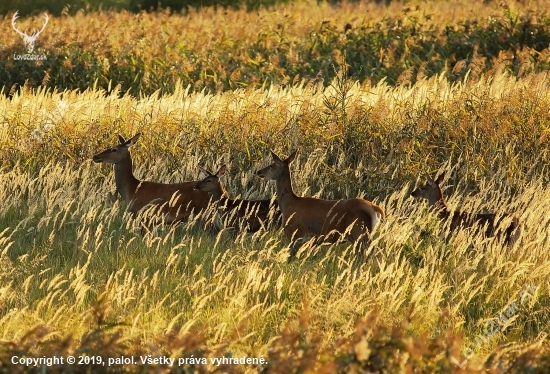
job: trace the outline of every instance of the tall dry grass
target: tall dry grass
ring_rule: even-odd
[[[548,345],[550,257],[547,125],[549,77],[542,73],[519,80],[502,74],[454,85],[439,76],[410,86],[360,85],[341,76],[328,88],[312,85],[227,92],[214,95],[188,92],[181,87],[172,95],[135,98],[91,89],[83,93],[24,90],[10,99],[0,98],[0,148],[3,164],[0,175],[0,360],[7,371],[24,371],[25,367],[11,365],[11,356],[78,355],[109,357],[152,354],[179,358],[262,357],[268,361],[263,365],[189,365],[181,370],[204,372],[362,372],[446,372],[461,371],[452,358],[462,361],[464,347],[471,347],[490,320],[520,299],[526,284],[532,286],[532,297],[508,320],[506,328],[477,346],[465,369],[520,372],[530,366],[542,372],[549,367]],[[116,141],[115,133],[143,133],[133,153],[138,178],[167,182],[198,179],[198,165],[213,168],[227,162],[231,172],[225,184],[232,195],[254,198],[270,196],[275,187],[255,179],[250,169],[267,163],[268,147],[284,154],[299,146],[302,152],[292,170],[297,193],[324,197],[365,196],[384,207],[388,218],[375,231],[371,259],[355,265],[352,247],[346,244],[303,249],[294,263],[287,264],[288,245],[281,232],[261,232],[233,237],[223,232],[215,237],[204,232],[199,219],[142,236],[126,213],[124,204],[115,194],[112,168],[91,163],[90,156]],[[435,215],[408,195],[422,174],[447,169],[449,206],[472,211],[516,211],[524,227],[520,243],[512,249],[462,230],[446,243]],[[53,367],[48,370],[105,370],[109,367]],[[147,371],[154,367],[125,365],[110,370]],[[178,370],[160,365],[158,371]]]

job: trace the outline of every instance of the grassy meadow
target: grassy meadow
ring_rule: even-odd
[[[550,74],[534,69],[518,74],[507,68],[474,71],[470,66],[457,80],[444,71],[394,82],[358,79],[341,55],[336,57],[331,80],[299,79],[272,85],[206,89],[175,80],[167,91],[134,95],[122,85],[60,90],[30,82],[0,96],[0,310],[0,368],[1,372],[310,373],[452,373],[456,372],[543,373],[550,371],[550,191],[549,184],[550,100]],[[356,263],[351,243],[303,248],[294,262],[287,263],[289,244],[280,230],[238,235],[235,239],[225,231],[213,236],[204,230],[206,216],[143,235],[116,194],[112,166],[92,163],[91,156],[117,143],[117,133],[127,138],[140,131],[141,138],[131,151],[137,178],[168,183],[200,179],[199,166],[214,170],[225,162],[230,170],[223,180],[231,196],[262,198],[274,196],[275,184],[254,177],[253,172],[270,162],[269,148],[284,156],[299,148],[299,155],[292,167],[294,189],[300,195],[335,199],[360,196],[375,202],[386,211],[386,219],[375,229],[371,256],[364,263]],[[522,239],[511,248],[463,229],[447,241],[434,212],[409,196],[414,186],[444,170],[448,173],[444,188],[450,208],[476,212],[516,212],[522,223]],[[45,361],[27,366],[17,360],[47,358],[64,356],[64,362],[49,367]],[[88,18],[92,24],[106,13],[62,18],[67,25]],[[140,361],[147,356],[176,359],[174,364]],[[255,17],[241,11],[227,11],[226,17]],[[311,7],[312,19],[331,8]],[[336,10],[353,14],[351,3]],[[205,9],[204,18],[224,13]],[[77,364],[67,363],[67,356],[77,357]],[[241,27],[253,29],[246,18]]]

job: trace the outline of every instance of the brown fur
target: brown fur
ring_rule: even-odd
[[[440,186],[446,174],[442,173],[435,182],[429,178],[426,184],[418,188],[411,193],[413,197],[426,199],[430,205],[438,210],[438,215],[441,220],[446,222],[450,218],[450,231],[453,232],[461,228],[467,228],[476,226],[480,228],[485,227],[484,235],[487,237],[499,236],[504,237],[505,244],[512,245],[516,242],[520,234],[519,219],[511,213],[505,213],[499,216],[495,213],[479,214],[475,214],[456,211],[450,211],[444,199]],[[512,218],[509,225],[504,231],[499,226],[504,218]]]
[[[197,213],[208,207],[210,197],[207,193],[195,190],[196,181],[172,184],[166,184],[139,180],[134,177],[132,169],[132,161],[129,148],[136,143],[140,133],[127,141],[119,136],[120,144],[93,156],[93,161],[97,163],[106,163],[114,165],[115,180],[118,193],[122,196],[128,206],[128,211],[136,216],[139,211],[146,207],[155,206],[160,209],[158,213],[164,217],[166,224],[187,219],[192,212]]]
[[[285,236],[294,242],[291,248],[291,258],[295,255],[300,244],[312,238],[317,238],[324,241],[333,242],[344,239],[354,242],[360,241],[359,246],[360,254],[368,247],[370,240],[369,236],[378,221],[384,217],[384,213],[382,209],[371,202],[363,199],[357,198],[342,200],[326,200],[308,197],[299,197],[295,195],[292,189],[289,165],[295,157],[296,151],[287,159],[283,161],[271,151],[274,162],[265,168],[257,172],[258,176],[276,181],[277,199],[282,213]]]
[[[217,203],[222,215],[222,219],[226,222],[227,226],[235,228],[237,232],[245,231],[252,232],[256,232],[263,227],[278,227],[280,224],[281,214],[276,201],[266,200],[252,200],[230,199],[220,179],[225,174],[226,168],[224,164],[215,175],[207,170],[201,168],[207,176],[195,185],[196,190],[208,192],[211,196],[213,201]]]

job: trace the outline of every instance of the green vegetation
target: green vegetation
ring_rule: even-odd
[[[496,71],[504,71],[519,77],[547,70],[549,65],[550,19],[545,12],[546,2],[537,2],[530,6],[519,3],[504,7],[492,2],[474,13],[466,0],[450,2],[443,1],[431,2],[421,5],[394,3],[387,7],[373,3],[314,6],[310,3],[300,3],[252,12],[207,8],[182,15],[167,12],[147,13],[78,12],[74,17],[53,18],[37,42],[37,53],[44,53],[48,60],[38,61],[14,60],[14,55],[25,53],[22,39],[14,32],[7,32],[0,44],[0,81],[7,95],[14,84],[63,89],[85,89],[92,86],[108,89],[120,85],[120,92],[133,94],[172,93],[178,84],[191,85],[194,90],[206,89],[211,92],[247,87],[251,88],[272,85],[288,85],[300,80],[321,81],[327,86],[335,76],[333,66],[343,59],[349,67],[349,76],[359,82],[384,80],[393,85],[413,83],[427,77],[443,74],[449,81],[462,81],[469,70],[471,79]],[[43,20],[38,16],[30,20],[21,20],[22,29],[40,27]]]
[[[57,17],[63,14],[69,14],[73,15],[81,10],[92,11],[106,10],[113,11],[120,11],[125,10],[133,12],[148,11],[155,11],[165,9],[175,12],[185,12],[192,8],[199,8],[213,6],[236,9],[243,8],[250,10],[258,9],[261,7],[272,6],[276,4],[286,3],[286,0],[61,0],[53,2],[49,0],[12,0],[0,3],[0,14],[6,14],[18,10],[21,15],[35,15],[41,12],[47,12]]]
[[[62,58],[66,70],[50,70],[45,81],[38,70],[19,73],[29,81],[0,96],[0,350],[0,372],[183,372],[354,373],[547,372],[550,368],[549,332],[550,318],[550,191],[549,187],[550,75],[540,69],[545,49],[534,59],[495,60],[490,70],[448,65],[450,70],[361,81],[349,60],[352,51],[335,53],[318,81],[274,72],[274,85],[262,86],[252,73],[225,79],[215,68],[196,78],[150,74],[131,85],[106,78],[89,88],[87,68],[104,64],[106,72],[126,70],[128,61],[110,56],[107,63],[96,56],[125,45],[128,50],[120,55],[173,63],[170,53],[154,58],[155,52],[179,38],[188,42],[198,60],[223,67],[223,43],[240,62],[239,35],[252,35],[281,26],[288,41],[326,17],[372,11],[368,16],[384,27],[404,10],[393,3],[384,14],[377,5],[296,7],[281,13],[203,10],[190,16],[113,13],[83,14],[53,19],[48,39],[40,37],[39,50],[55,40],[74,40],[54,48],[89,51],[87,63]],[[297,194],[330,198],[363,196],[383,207],[388,218],[375,230],[371,257],[357,264],[350,244],[303,248],[295,262],[287,263],[288,244],[281,231],[241,234],[234,240],[226,231],[214,236],[202,230],[208,217],[200,216],[176,227],[162,227],[144,236],[125,211],[126,205],[116,194],[112,167],[91,163],[91,156],[114,144],[117,132],[127,137],[139,132],[143,133],[132,151],[136,177],[167,183],[199,179],[198,165],[214,170],[224,162],[230,167],[224,183],[230,194],[254,199],[272,196],[275,186],[252,175],[269,161],[269,148],[284,156],[298,148],[300,153],[291,170]],[[435,214],[409,196],[413,185],[446,169],[445,193],[452,208],[475,212],[516,212],[522,222],[523,236],[513,249],[463,229],[446,242]],[[56,356],[88,356],[86,364],[33,367],[12,364],[13,357],[43,358]],[[268,55],[300,65],[297,44],[266,44]],[[263,357],[267,363],[217,366],[215,358]],[[176,365],[141,364],[140,356],[176,358]],[[450,20],[451,11],[435,11],[447,3],[429,3],[435,17]],[[120,356],[134,356],[137,364],[102,365]],[[151,27],[156,19],[168,28],[138,35],[139,27]],[[502,12],[490,4],[476,15],[480,22],[490,11]],[[21,40],[12,39],[1,46],[22,50]],[[490,321],[504,323],[495,334],[486,332]],[[120,24],[120,34],[105,31],[105,25]],[[453,19],[463,19],[466,9],[456,8]],[[230,33],[232,27],[239,18],[242,32]],[[393,54],[386,67],[401,66]],[[32,62],[1,61],[8,67]],[[51,83],[63,75],[67,84]],[[81,90],[70,90],[75,79]],[[144,48],[132,50],[140,39]]]

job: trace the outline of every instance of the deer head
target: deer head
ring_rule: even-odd
[[[411,193],[411,196],[428,200],[429,205],[433,206],[443,201],[444,201],[443,195],[440,186],[443,181],[445,177],[445,171],[439,175],[439,177],[434,181],[431,177],[427,176],[427,183],[419,187]]]
[[[224,191],[220,179],[225,174],[226,170],[226,166],[225,164],[220,167],[217,173],[214,174],[204,168],[200,167],[201,171],[207,176],[203,180],[199,181],[194,187],[194,189],[211,193],[215,196],[217,191],[222,196]]]
[[[140,132],[130,139],[126,140],[121,136],[118,136],[119,140],[119,144],[112,147],[100,153],[93,156],[93,161],[97,163],[117,164],[123,161],[130,155],[129,148],[135,144],[139,138]]]
[[[29,54],[33,52],[35,46],[35,42],[37,38],[42,32],[45,28],[48,22],[49,18],[46,12],[44,15],[45,21],[41,30],[35,30],[31,35],[27,35],[26,32],[21,32],[17,26],[16,28],[15,22],[18,17],[18,10],[13,15],[11,23],[13,28],[22,38],[27,47],[27,51]]]
[[[256,172],[256,175],[263,179],[264,178],[271,180],[276,180],[283,175],[285,170],[288,173],[290,163],[295,159],[298,150],[295,150],[287,159],[283,160],[272,151],[270,151],[274,162],[266,167]]]

